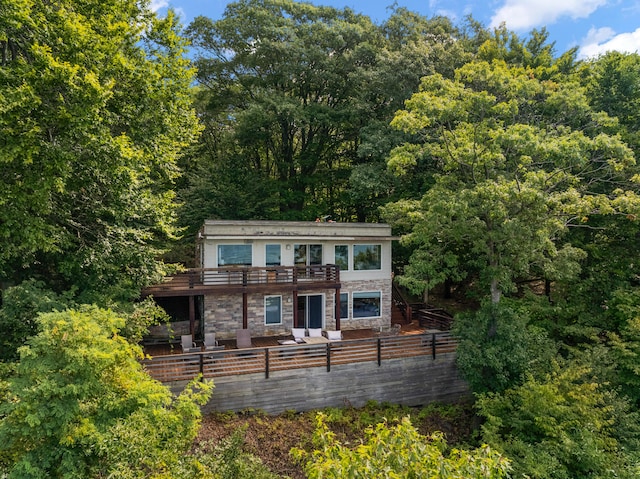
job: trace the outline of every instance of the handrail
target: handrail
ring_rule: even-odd
[[[142,363],[151,376],[162,382],[172,382],[194,379],[199,373],[205,378],[209,378],[256,373],[261,373],[268,379],[271,372],[303,368],[325,367],[328,373],[337,365],[376,361],[380,367],[383,362],[393,359],[417,356],[428,356],[435,360],[438,355],[454,353],[458,342],[449,332],[439,332],[400,336],[391,336],[338,341],[321,344],[287,345],[256,348],[234,349],[159,356],[143,360]]]
[[[162,283],[150,286],[144,290],[143,296],[165,291],[178,290],[191,290],[201,288],[232,287],[242,287],[275,284],[292,284],[316,282],[340,283],[339,268],[335,265],[313,265],[311,266],[267,266],[263,267],[235,266],[212,268],[194,268],[172,276],[166,277]]]
[[[413,315],[412,307],[408,300],[404,296],[395,282],[392,282],[392,298],[394,302],[403,315],[405,322],[409,323],[412,321]]]

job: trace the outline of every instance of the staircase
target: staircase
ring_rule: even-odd
[[[428,304],[420,303],[411,303],[407,300],[399,287],[393,282],[392,289],[392,307],[391,324],[409,324],[413,321],[418,322],[421,327],[443,331],[449,331],[453,320],[453,316],[445,310]]]

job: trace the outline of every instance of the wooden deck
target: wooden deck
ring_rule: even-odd
[[[152,377],[166,383],[190,380],[200,374],[205,378],[211,378],[260,373],[266,378],[273,372],[305,368],[324,367],[328,373],[333,366],[365,362],[381,364],[392,359],[419,356],[431,356],[434,360],[437,356],[455,352],[457,344],[449,332],[421,330],[408,327],[401,334],[389,336],[377,335],[371,330],[343,331],[343,340],[321,344],[281,345],[276,341],[280,338],[252,338],[254,348],[236,349],[233,341],[221,341],[226,348],[222,350],[180,354],[176,353],[174,349],[163,355],[157,353],[150,358],[143,360],[143,365]]]
[[[230,293],[237,292],[264,292],[280,290],[284,287],[297,290],[306,290],[340,288],[340,281],[339,268],[334,265],[314,265],[310,266],[233,267],[217,268],[204,268],[190,269],[185,272],[166,278],[163,283],[151,286],[143,290],[142,296],[152,295],[158,297],[200,295],[214,291]]]

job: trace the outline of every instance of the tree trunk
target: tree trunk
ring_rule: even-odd
[[[498,304],[501,298],[501,292],[498,286],[498,282],[497,279],[492,279],[491,284],[491,300],[493,304]]]

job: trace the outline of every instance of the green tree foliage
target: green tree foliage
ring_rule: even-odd
[[[14,360],[18,358],[18,348],[24,344],[28,338],[36,334],[39,326],[38,320],[39,314],[56,310],[62,311],[73,305],[71,298],[66,295],[59,295],[45,287],[44,283],[33,280],[23,282],[17,286],[9,288],[2,293],[2,308],[0,308],[0,329],[3,333],[0,337],[0,361]]]
[[[531,376],[520,386],[498,393],[481,396],[477,402],[478,411],[486,420],[482,427],[482,439],[503,452],[513,461],[514,476],[539,479],[606,478],[632,478],[638,475],[636,448],[627,448],[626,439],[633,445],[633,437],[625,435],[638,426],[637,413],[633,412],[611,392],[595,380],[588,367],[570,361],[542,379],[536,379]]]
[[[446,444],[441,434],[435,434],[428,437],[420,435],[412,425],[408,417],[403,418],[397,426],[383,423],[367,428],[365,442],[352,448],[340,443],[326,425],[322,414],[318,414],[316,430],[314,434],[314,444],[318,448],[310,457],[301,450],[294,450],[293,454],[301,461],[306,461],[305,472],[310,479],[391,477],[398,478],[428,477],[442,479],[448,478],[469,479],[491,478],[496,479],[506,477],[510,468],[509,461],[488,447],[484,446],[472,452],[455,449],[444,455]]]
[[[387,217],[410,216],[414,230],[403,239],[416,248],[404,282],[415,290],[431,287],[448,279],[459,280],[471,274],[493,302],[498,302],[504,292],[514,292],[516,279],[540,276],[549,279],[573,278],[579,270],[577,261],[584,257],[584,252],[560,241],[569,226],[586,226],[603,216],[637,211],[638,204],[632,168],[635,164],[633,153],[615,134],[616,122],[605,114],[593,112],[582,88],[568,78],[561,82],[539,79],[535,69],[509,66],[501,60],[470,63],[457,70],[455,81],[436,74],[424,78],[419,92],[406,102],[406,109],[397,113],[393,123],[396,127],[419,137],[420,141],[395,148],[388,165],[401,174],[414,166],[420,157],[427,156],[438,166],[434,184],[419,201],[406,202],[387,207]]]
[[[498,392],[521,384],[527,374],[539,374],[547,372],[556,353],[556,347],[541,328],[531,325],[528,311],[523,306],[511,301],[503,301],[499,304],[485,303],[478,312],[462,313],[456,316],[453,332],[459,339],[457,351],[457,365],[474,392]]]
[[[186,43],[179,35],[174,14],[158,20],[149,10],[148,1],[56,0],[51,1],[7,0],[0,5],[0,138],[0,167],[0,236],[3,246],[0,252],[0,278],[14,281],[39,275],[61,290],[76,286],[79,293],[92,290],[129,297],[161,271],[156,259],[166,240],[174,235],[172,184],[177,173],[176,162],[180,150],[195,139],[199,129],[189,96],[193,73],[184,57]]]
[[[412,190],[412,185],[400,182],[386,171],[385,156],[405,135],[388,127],[394,113],[418,86],[421,76],[441,71],[449,74],[468,57],[456,39],[458,32],[446,18],[428,19],[398,7],[383,25],[374,25],[369,18],[347,9],[342,10],[289,1],[245,0],[229,4],[223,19],[216,21],[200,17],[189,26],[188,32],[198,51],[199,106],[206,129],[198,149],[194,151],[188,181],[183,192],[185,224],[192,229],[200,225],[203,217],[310,219],[330,213],[337,219],[365,221],[378,218],[377,207],[394,191]],[[200,205],[197,209],[190,204],[195,201]]]
[[[610,52],[593,60],[586,62],[579,71],[580,78],[587,89],[587,93],[594,109],[605,112],[619,120],[624,129],[625,139],[638,148],[638,131],[640,127],[640,116],[639,112],[640,102],[640,55],[615,52]]]
[[[198,469],[186,456],[199,427],[200,406],[210,398],[211,386],[207,383],[196,383],[189,386],[175,399],[167,388],[148,376],[139,362],[141,349],[128,343],[118,332],[124,325],[124,320],[111,311],[93,308],[43,314],[40,318],[41,331],[20,349],[20,359],[8,384],[8,390],[0,408],[0,463],[10,478],[62,478],[121,477],[125,478],[168,477],[194,477],[187,474],[180,476],[179,471]]]
[[[319,210],[308,213],[314,217],[322,213],[320,209],[335,205],[340,183],[344,184],[349,175],[348,166],[356,154],[358,130],[368,117],[368,104],[358,100],[368,80],[364,74],[376,61],[376,48],[380,46],[381,37],[369,19],[348,9],[342,10],[289,1],[248,0],[229,4],[222,19],[215,22],[203,17],[197,18],[187,30],[194,43],[204,54],[197,59],[199,83],[206,88],[208,125],[215,127],[214,136],[224,139],[226,131],[230,132],[233,141],[224,140],[221,145],[231,148],[223,153],[249,165],[265,179],[277,183],[270,191],[278,195],[277,214],[281,217],[301,218],[304,207],[317,203]]]

